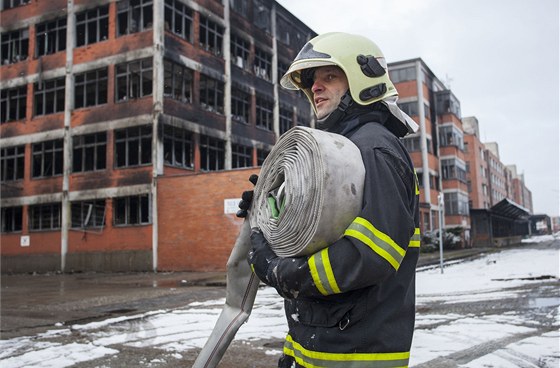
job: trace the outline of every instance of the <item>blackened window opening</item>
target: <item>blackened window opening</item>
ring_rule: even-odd
[[[108,73],[107,67],[75,75],[75,108],[79,108],[93,106],[107,103],[108,85]]]
[[[91,44],[98,42],[103,41],[108,39],[109,22],[108,5],[84,11],[76,14],[76,46],[78,47]]]
[[[63,142],[62,138],[57,140],[53,140],[32,144],[32,178],[52,177],[53,176],[62,175],[63,169]]]
[[[73,137],[73,172],[85,172],[103,170],[106,168],[107,136],[106,132],[101,132],[99,133],[95,133]]]
[[[115,131],[115,166],[119,168],[151,164],[152,154],[152,128],[149,124],[144,126],[132,127]]]
[[[1,182],[12,181],[20,180],[24,178],[24,166],[25,148],[24,144],[19,146],[8,147],[0,149],[0,166]]]

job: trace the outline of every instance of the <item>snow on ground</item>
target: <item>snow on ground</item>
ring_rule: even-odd
[[[224,298],[200,303],[192,303],[181,309],[156,311],[63,328],[54,328],[46,333],[0,341],[0,366],[4,368],[51,367],[62,368],[108,355],[118,354],[117,344],[138,347],[156,347],[178,356],[186,350],[203,347],[222,309]],[[495,340],[526,333],[528,337],[507,345],[503,348],[460,366],[465,368],[488,367],[531,367],[556,367],[560,366],[559,330],[533,336],[538,326],[532,325],[521,311],[507,314],[478,316],[466,314],[418,314],[412,350],[411,366]],[[559,277],[559,248],[553,249],[512,249],[489,255],[476,260],[452,265],[445,268],[442,275],[439,268],[417,272],[417,298],[419,307],[431,303],[453,303],[514,297],[516,292],[508,289],[536,282],[530,279],[541,276]],[[282,339],[287,332],[282,300],[272,288],[259,289],[251,317],[239,330],[235,340],[250,341],[272,338]],[[60,344],[55,340],[73,332],[80,332],[80,343]],[[558,308],[548,316],[551,326],[560,327]],[[553,305],[559,305],[560,301],[552,300]],[[516,364],[516,359],[524,364]],[[271,350],[271,355],[278,352]],[[532,240],[540,241],[542,237]]]

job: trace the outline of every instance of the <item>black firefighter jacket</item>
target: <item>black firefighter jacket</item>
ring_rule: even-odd
[[[274,270],[277,290],[285,297],[285,309],[289,330],[284,346],[281,366],[290,366],[293,361],[304,367],[408,367],[415,317],[415,270],[419,254],[420,241],[418,204],[419,192],[417,180],[412,162],[403,144],[382,124],[375,122],[376,114],[367,118],[363,116],[337,125],[337,133],[347,136],[360,149],[366,170],[362,210],[339,240],[311,256],[281,259]]]

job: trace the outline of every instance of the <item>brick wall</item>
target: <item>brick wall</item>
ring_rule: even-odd
[[[252,173],[258,173],[258,169],[252,168],[201,174],[167,177],[158,178],[158,227],[159,231],[158,262],[158,269],[162,271],[206,271],[225,270],[226,264],[242,224],[243,220],[238,218],[233,214],[224,214],[224,199],[240,198],[242,191],[251,189],[253,185],[247,180]]]

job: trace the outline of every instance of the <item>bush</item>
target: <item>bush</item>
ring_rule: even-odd
[[[457,249],[461,248],[462,244],[462,240],[461,236],[463,229],[461,228],[452,228],[444,231],[442,237],[444,250],[448,250]],[[422,243],[421,248],[423,247],[427,249],[422,250],[427,253],[439,249],[439,229],[425,233],[422,237]]]

